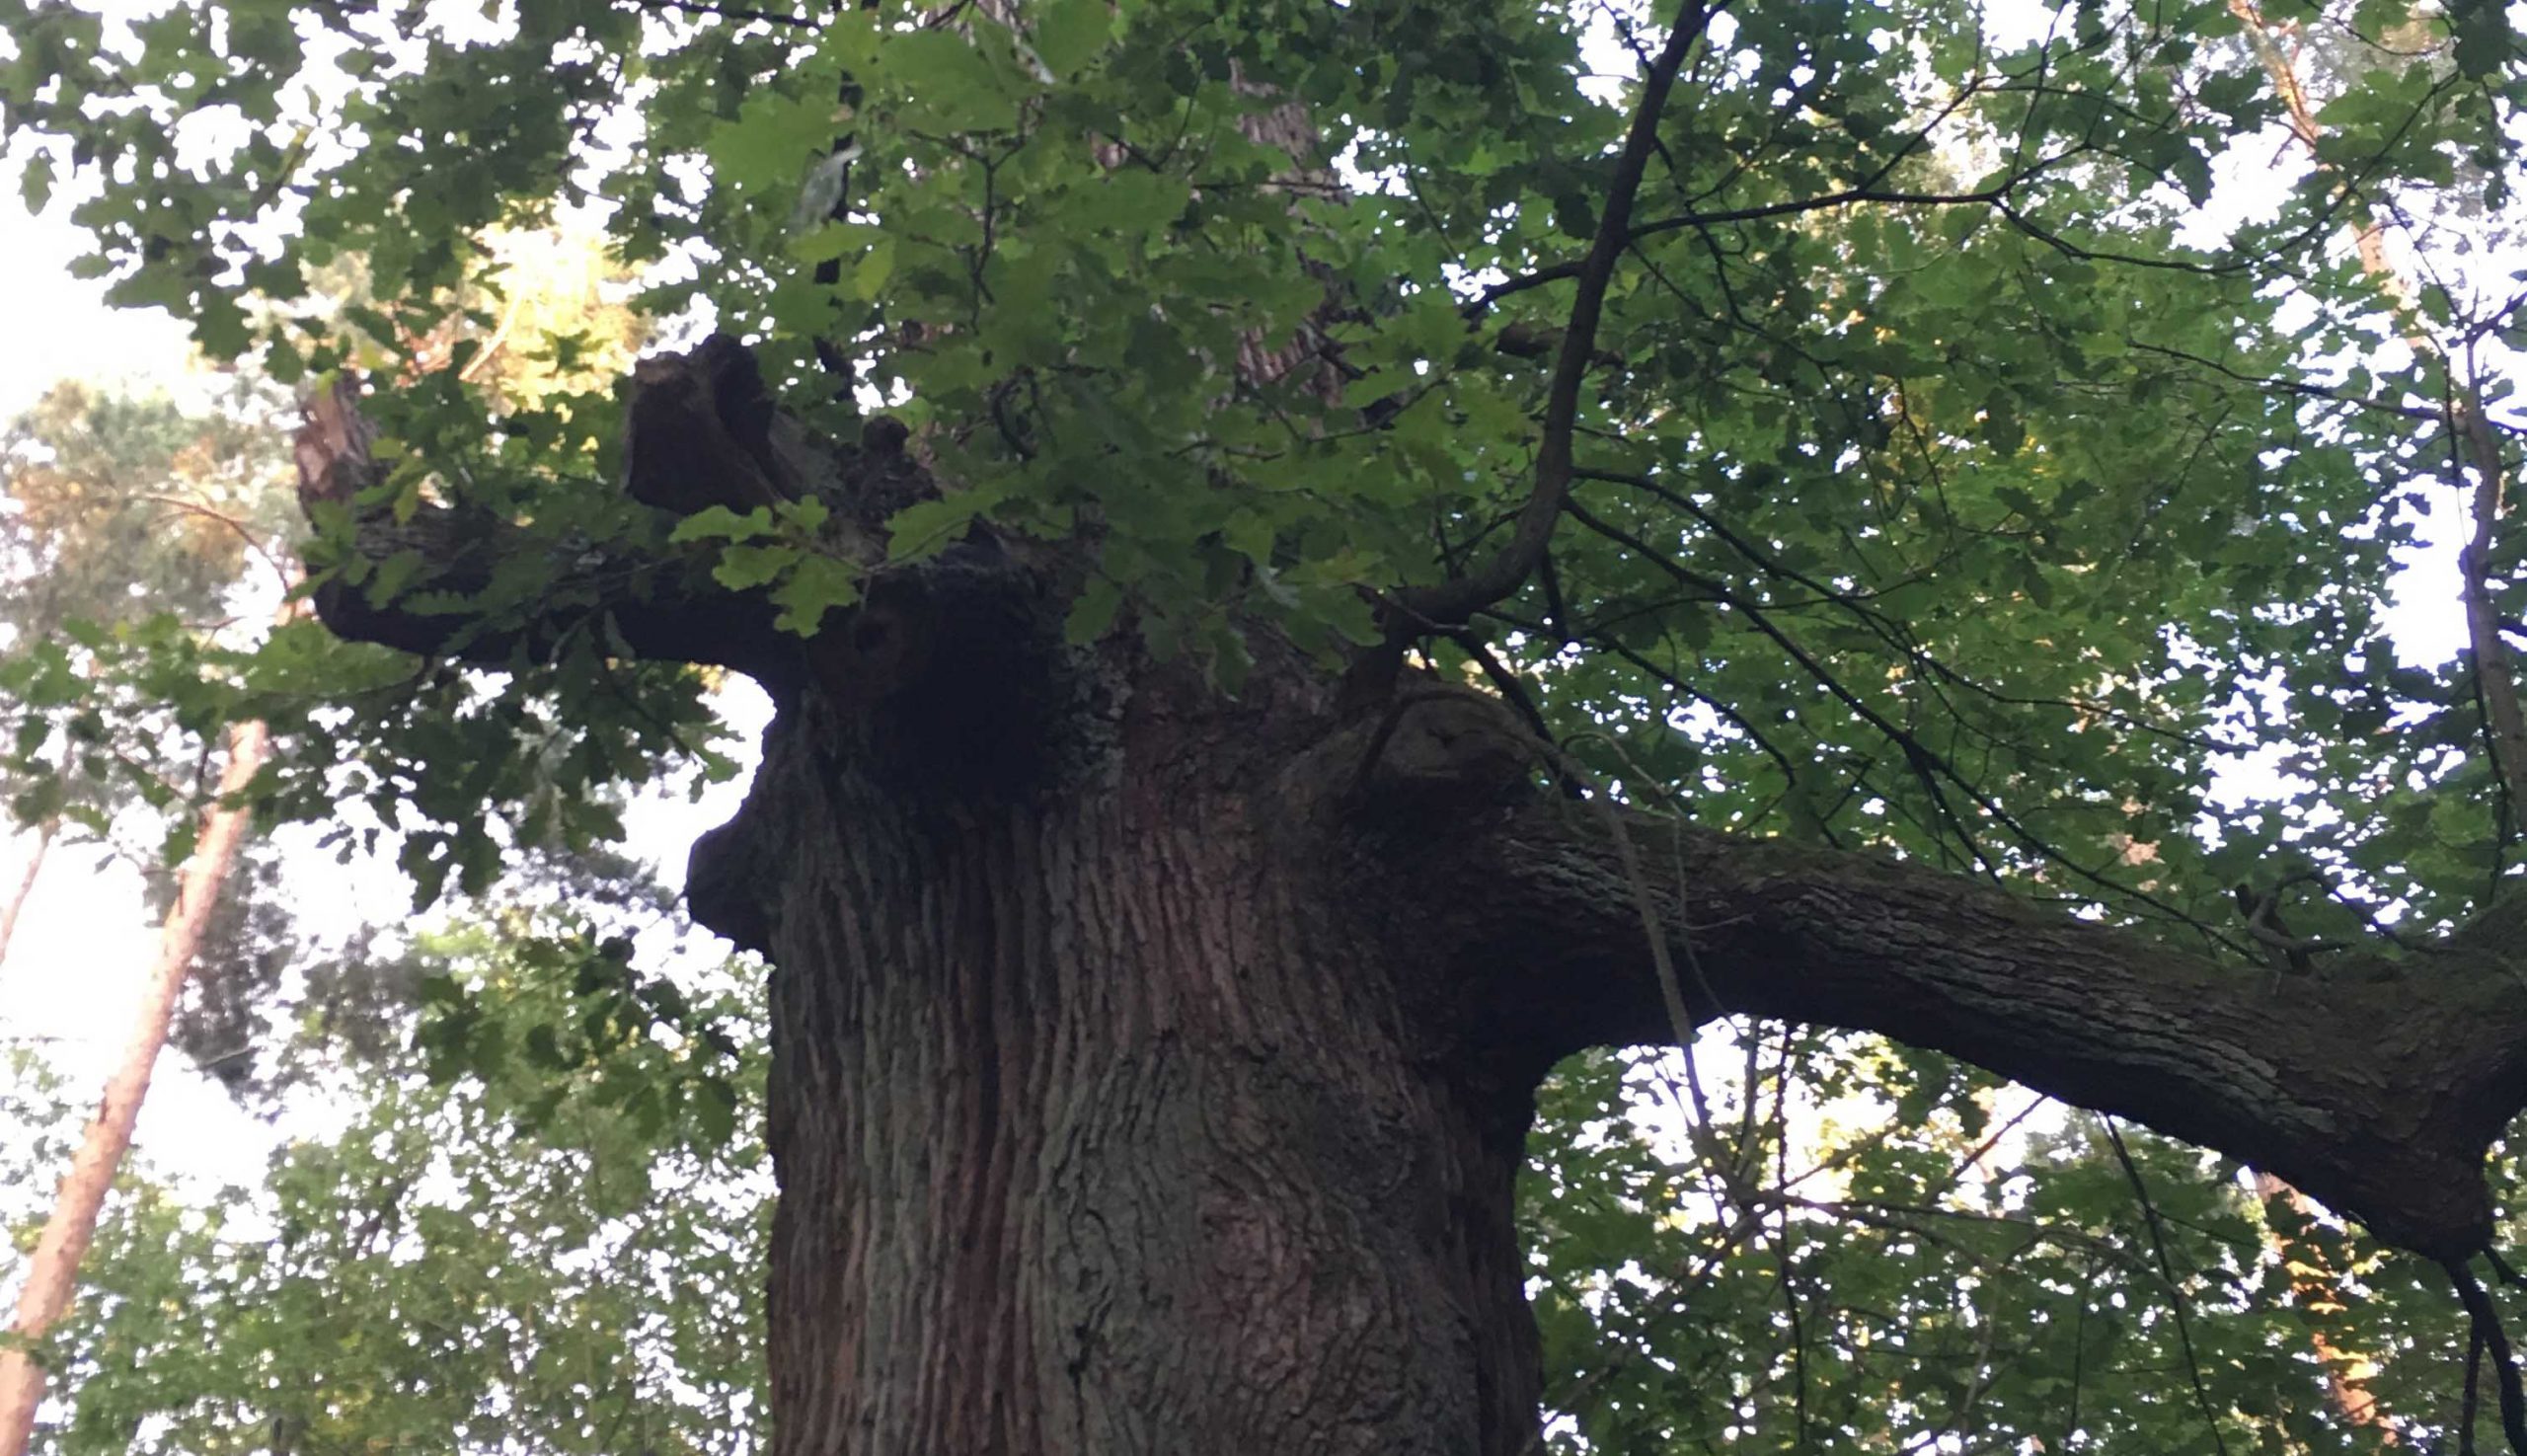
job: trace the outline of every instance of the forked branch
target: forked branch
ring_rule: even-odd
[[[558,539],[461,505],[425,501],[403,518],[376,497],[384,477],[355,384],[341,379],[310,397],[294,445],[302,502],[312,519],[333,519],[348,533],[319,549],[320,562],[331,567],[312,592],[320,616],[340,637],[493,665],[542,657],[603,618],[605,641],[619,641],[642,658],[725,665],[778,686],[801,673],[802,643],[774,628],[775,610],[760,592],[731,591],[712,580],[707,551],[669,546],[660,529],[603,542]],[[717,335],[687,353],[651,357],[637,367],[627,422],[625,494],[670,518],[721,505],[740,512],[816,494],[849,504],[854,487],[882,481],[881,497],[896,503],[922,487],[901,478],[918,473],[902,458],[821,448],[776,408],[746,348]],[[880,553],[859,515],[836,512],[837,547],[870,560]],[[376,590],[376,568],[407,554],[420,558],[407,589],[389,596]],[[498,587],[524,575],[536,582],[532,601],[504,600]],[[536,573],[518,573],[521,558],[536,562]]]

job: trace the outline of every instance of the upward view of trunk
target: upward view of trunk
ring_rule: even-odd
[[[9,1332],[20,1341],[38,1341],[69,1308],[80,1264],[93,1238],[100,1210],[121,1164],[185,982],[215,905],[250,828],[251,814],[227,802],[246,788],[270,754],[267,726],[251,721],[231,728],[217,803],[204,813],[193,853],[181,870],[177,897],[165,917],[128,1046],[107,1084],[30,1262]],[[48,1376],[43,1364],[24,1349],[0,1349],[0,1456],[24,1456]]]
[[[1077,567],[1064,546],[975,533],[921,561],[871,572],[863,599],[806,643],[778,632],[762,593],[718,589],[701,555],[634,564],[639,542],[581,551],[556,566],[554,600],[603,603],[620,651],[748,671],[778,707],[745,808],[695,847],[687,889],[696,918],[773,960],[770,1142],[781,1189],[771,1251],[772,1432],[782,1456],[1103,1456],[1137,1453],[1510,1456],[1536,1448],[1540,1381],[1510,1194],[1536,1089],[1556,1060],[1588,1046],[1667,1043],[1724,1013],[1885,1033],[2265,1168],[2407,1249],[2462,1259],[2490,1234],[2484,1152],[2527,1096],[2527,982],[2515,975],[2516,927],[2485,923],[2430,947],[2427,995],[2396,967],[2346,951],[2336,972],[2276,1000],[2265,978],[1914,863],[1716,831],[1555,795],[1525,725],[1498,700],[1414,672],[1363,702],[1332,666],[1254,633],[1258,663],[1235,697],[1120,636],[1079,648],[1062,631]],[[900,452],[821,446],[775,414],[745,347],[719,338],[640,366],[626,439],[631,498],[675,515],[825,482],[833,552],[879,562],[884,516],[925,482]],[[407,608],[329,582],[316,604],[342,636],[501,663],[564,635],[560,620],[468,621],[460,606],[517,543],[428,505],[406,520],[380,515],[357,549],[429,555],[442,589]],[[377,469],[351,385],[314,399],[297,447],[304,497],[355,508]]]

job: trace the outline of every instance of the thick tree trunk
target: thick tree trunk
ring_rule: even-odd
[[[10,1334],[31,1341],[40,1339],[68,1310],[81,1261],[95,1233],[98,1216],[123,1159],[183,987],[214,906],[251,824],[251,811],[227,802],[245,790],[269,754],[269,735],[263,722],[248,722],[232,728],[219,788],[220,802],[204,814],[194,851],[181,872],[177,898],[167,913],[128,1047],[111,1077],[37,1244],[17,1303]],[[48,1374],[28,1352],[0,1349],[0,1456],[24,1456]]]
[[[783,1192],[774,1231],[771,1342],[777,1451],[894,1456],[1159,1452],[1511,1456],[1535,1437],[1539,1378],[1510,1209],[1532,1105],[1530,1078],[1505,1078],[1453,1040],[1429,965],[1392,958],[1325,839],[1319,783],[1285,775],[1289,729],[1318,720],[1319,705],[1259,694],[1234,710],[1160,672],[1133,684],[1127,706],[1050,726],[1054,753],[976,775],[1005,745],[980,744],[919,708],[855,715],[815,696],[783,715],[745,816],[696,852],[696,907],[775,956],[772,1145]],[[1017,704],[964,703],[1022,743],[1043,719]]]
[[[1631,869],[1604,812],[1543,796],[1517,721],[1482,695],[1420,682],[1384,715],[1344,722],[1303,663],[1267,664],[1235,702],[1119,650],[1067,655],[1021,593],[983,576],[869,604],[782,708],[745,812],[697,847],[690,882],[696,916],[775,959],[772,1141],[780,1183],[771,1333],[780,1452],[1523,1452],[1535,1438],[1538,1380],[1509,1199],[1537,1081],[1575,1048],[1671,1039],[1675,1025],[1647,926],[1666,940],[1689,1023],[1729,1011],[1889,1032],[2278,1170],[2409,1247],[2455,1254],[2481,1247],[2490,1225],[2481,1158],[2527,1082],[2527,995],[2494,965],[2512,940],[2493,927],[2439,951],[2428,988],[2345,972],[2278,1004],[2254,970],[2197,960],[1920,867],[1629,819]]]

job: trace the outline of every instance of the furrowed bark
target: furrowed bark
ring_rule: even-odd
[[[857,709],[813,696],[774,730],[747,813],[695,852],[696,914],[758,936],[775,960],[771,1143],[783,1191],[774,1230],[771,1347],[777,1452],[958,1453],[1520,1453],[1534,1436],[1538,1376],[1509,1209],[1531,1106],[1527,1089],[1456,1061],[1422,1015],[1432,989],[1386,966],[1322,839],[1272,774],[1316,710],[1276,694],[1228,708],[1179,677],[1142,675],[1127,698],[1102,696],[1103,666],[1083,666],[1082,702],[1026,780],[992,791],[952,775],[924,708]]]

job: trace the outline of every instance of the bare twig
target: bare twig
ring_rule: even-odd
[[[1571,477],[1574,425],[1610,280],[1632,238],[1631,215],[1640,184],[1655,146],[1660,118],[1678,71],[1721,7],[1706,0],[1689,0],[1680,11],[1662,49],[1644,73],[1642,95],[1617,163],[1589,252],[1579,267],[1577,291],[1550,379],[1533,488],[1509,540],[1491,561],[1471,575],[1406,595],[1391,636],[1388,656],[1399,658],[1404,643],[1417,633],[1416,619],[1447,625],[1461,624],[1470,613],[1516,592],[1541,561],[1562,510]]]
[[[298,574],[271,552],[262,539],[238,518],[208,505],[183,498],[161,494],[144,493],[137,498],[171,507],[205,518],[236,533],[249,551],[264,562],[280,579],[285,588],[295,583]]]
[[[767,23],[803,29],[816,29],[820,23],[813,17],[735,6],[711,3],[707,0],[635,0],[640,8],[650,10],[668,10],[708,15],[730,20]]]
[[[2166,1246],[2165,1231],[2157,1207],[2150,1197],[2144,1181],[2112,1118],[2103,1118],[2102,1123],[2114,1156],[2124,1172],[2143,1212],[2158,1268],[2168,1288],[2177,1333],[2196,1400],[2211,1436],[2214,1450],[2224,1456],[2227,1448],[2204,1381],[2191,1337],[2184,1291],[2177,1279]]]

